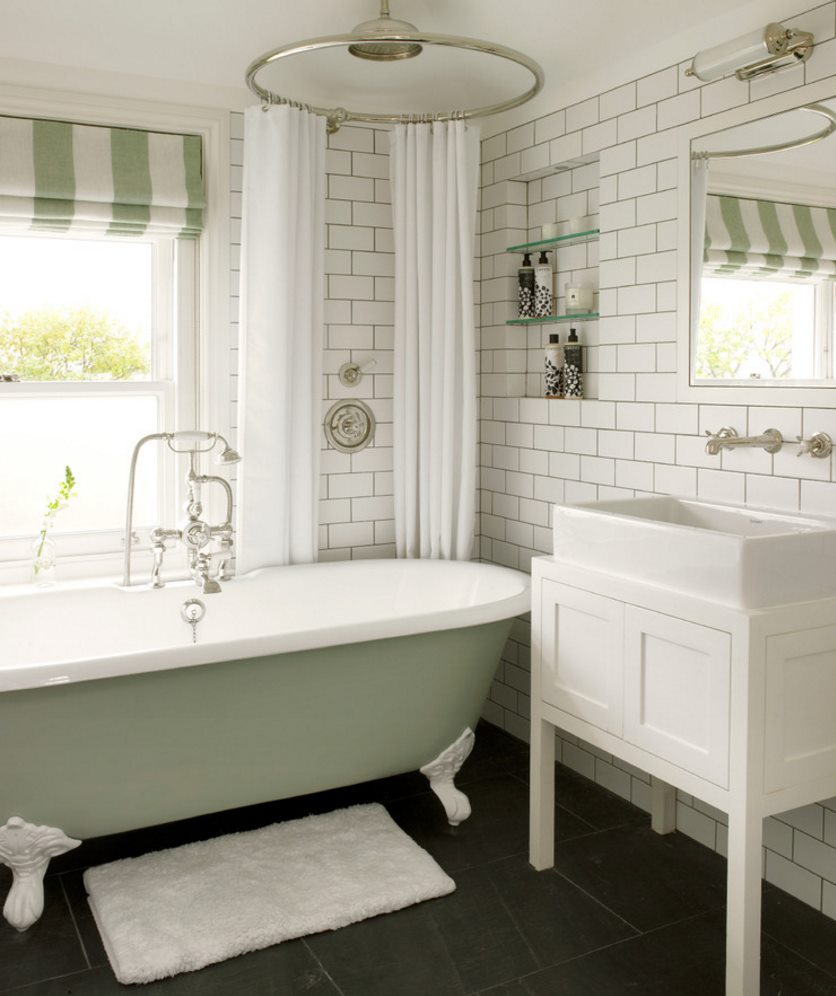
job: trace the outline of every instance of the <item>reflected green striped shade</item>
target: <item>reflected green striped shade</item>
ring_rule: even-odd
[[[164,235],[195,239],[202,231],[205,200],[202,167],[202,144],[199,136],[162,133],[0,116],[0,214],[5,224],[28,229],[121,235]]]
[[[708,195],[706,205],[706,221],[704,267],[704,275],[733,275],[787,279],[836,278],[836,209],[720,195]]]

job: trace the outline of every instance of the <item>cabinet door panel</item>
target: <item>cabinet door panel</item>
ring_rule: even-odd
[[[541,594],[542,697],[544,701],[576,717],[617,735],[621,735],[621,681],[623,606],[620,602],[544,579]]]
[[[731,640],[729,634],[672,617],[627,605],[625,612],[624,739],[724,788],[728,783],[728,772]]]
[[[766,711],[765,788],[766,792],[832,775],[836,768],[836,631],[833,625],[770,636],[766,642]]]

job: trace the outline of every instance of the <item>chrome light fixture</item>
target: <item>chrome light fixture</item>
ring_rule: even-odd
[[[488,116],[520,106],[542,90],[545,75],[539,64],[523,53],[500,44],[464,37],[421,31],[412,24],[392,17],[389,8],[389,0],[380,0],[380,12],[377,18],[361,23],[348,33],[309,39],[284,45],[263,55],[251,63],[246,72],[246,85],[261,100],[264,107],[271,104],[285,104],[303,108],[327,118],[328,131],[332,133],[348,120],[383,124],[414,121],[443,121]],[[429,47],[475,52],[514,63],[529,72],[534,80],[526,91],[499,102],[483,106],[417,113],[387,113],[318,106],[305,102],[303,97],[279,94],[259,82],[258,77],[265,68],[290,57],[343,48],[356,58],[378,63],[392,63],[416,58]]]
[[[796,28],[786,28],[782,24],[773,22],[761,29],[697,53],[684,75],[695,77],[704,82],[709,82],[734,73],[737,79],[744,81],[805,61],[810,57],[814,43],[813,34]]]

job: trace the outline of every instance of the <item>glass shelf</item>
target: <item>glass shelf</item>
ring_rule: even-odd
[[[560,315],[554,315],[531,318],[519,318],[506,320],[505,325],[521,325],[550,324],[576,321],[577,322],[589,321],[598,319],[600,313],[594,312],[588,313],[580,313]]]
[[[596,228],[581,232],[572,233],[541,240],[507,247],[506,251],[524,253],[547,247],[594,241],[598,239],[601,230]]]

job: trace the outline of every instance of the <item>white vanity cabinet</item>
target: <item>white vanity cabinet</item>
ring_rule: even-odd
[[[554,728],[569,732],[653,775],[653,828],[662,833],[675,829],[675,786],[729,813],[727,996],[755,996],[759,991],[759,953],[762,819],[767,816],[836,795],[836,598],[755,610],[736,608],[542,556],[533,562],[532,677],[531,865],[541,870],[554,864]]]

